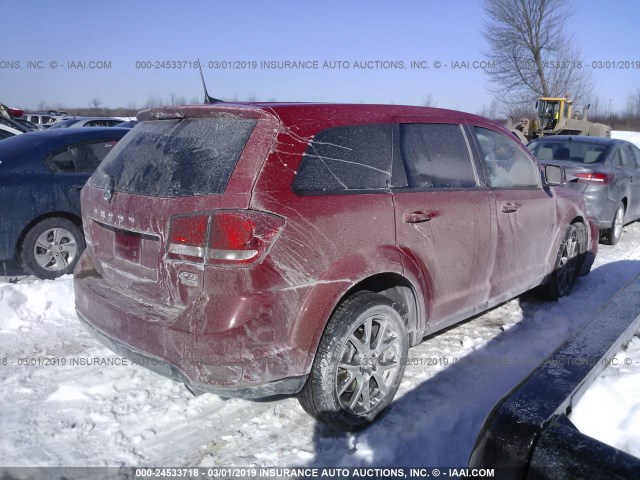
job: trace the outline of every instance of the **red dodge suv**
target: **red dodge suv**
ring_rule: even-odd
[[[403,375],[409,347],[420,342],[422,338],[538,286],[552,299],[569,293],[577,274],[589,272],[596,250],[599,233],[587,218],[581,197],[562,186],[564,171],[552,165],[543,173],[533,156],[503,128],[479,116],[435,108],[382,105],[310,104],[213,104],[152,109],[139,113],[140,123],[114,147],[82,191],[82,208],[87,247],[74,272],[77,314],[89,330],[111,349],[188,386],[195,393],[210,392],[229,397],[254,398],[296,393],[305,411],[335,428],[353,430],[368,424],[392,401]]]

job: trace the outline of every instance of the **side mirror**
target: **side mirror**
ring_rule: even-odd
[[[556,165],[546,165],[544,169],[545,175],[545,179],[547,184],[553,186],[563,185],[566,181],[566,174],[564,168]]]

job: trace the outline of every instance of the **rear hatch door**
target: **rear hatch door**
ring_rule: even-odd
[[[248,207],[255,178],[271,146],[278,123],[276,118],[255,106],[199,106],[143,112],[139,117],[142,121],[115,147],[91,178],[83,192],[83,218],[89,253],[98,272],[112,287],[140,300],[175,307],[185,306],[202,292],[204,264],[197,258],[171,258],[167,256],[169,235],[172,224],[182,229],[180,235],[188,239],[201,235],[206,214],[219,209],[243,209]]]

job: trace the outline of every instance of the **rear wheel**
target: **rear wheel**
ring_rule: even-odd
[[[53,279],[65,274],[72,273],[76,263],[85,246],[85,242],[82,232],[74,223],[67,219],[56,217],[46,219],[34,225],[26,234],[21,249],[20,256],[23,267],[26,271],[41,279]]]
[[[309,378],[298,397],[301,405],[310,415],[336,429],[349,431],[359,429],[371,423],[376,416],[389,405],[396,393],[404,372],[408,349],[407,335],[404,317],[397,304],[385,296],[370,292],[361,292],[347,299],[333,314],[322,337]]]
[[[608,244],[613,245],[617,244],[620,239],[622,232],[624,224],[625,207],[621,202],[615,213],[612,222],[611,228],[607,229],[605,233],[606,238]]]
[[[560,297],[568,295],[572,289],[583,262],[587,247],[586,242],[586,236],[583,232],[585,226],[581,224],[571,224],[568,229],[564,239],[560,246],[554,269],[548,282],[544,287],[544,293],[548,298],[556,300]]]

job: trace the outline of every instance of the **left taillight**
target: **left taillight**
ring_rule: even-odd
[[[573,174],[577,179],[579,183],[583,183],[598,184],[605,185],[610,183],[612,176],[606,173],[596,172],[579,172]]]
[[[192,261],[202,263],[206,256],[206,244],[209,219],[209,215],[192,215],[172,218],[170,223],[168,249],[168,254],[170,258]]]
[[[205,214],[172,217],[170,223],[167,256],[171,258],[191,261],[213,265],[245,266],[250,265],[262,259],[278,236],[285,222],[283,218],[268,213],[250,210],[224,210]]]

